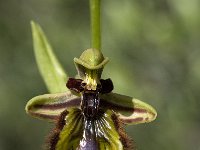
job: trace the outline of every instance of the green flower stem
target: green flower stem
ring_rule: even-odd
[[[92,48],[95,48],[99,50],[100,52],[101,46],[101,34],[100,19],[100,0],[90,0],[90,7],[91,23],[91,44]]]

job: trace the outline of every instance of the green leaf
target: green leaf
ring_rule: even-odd
[[[132,124],[147,123],[152,121],[156,119],[157,115],[157,113],[155,109],[153,107],[146,103],[132,97],[127,96],[118,94],[116,93],[108,93],[110,94],[105,94],[101,95],[101,105],[104,107],[114,110],[119,116],[119,118],[123,123],[128,124]]]
[[[67,75],[59,62],[56,57],[47,39],[40,26],[34,22],[32,21],[31,20],[32,32],[33,36],[34,50],[37,63],[40,72],[50,93],[54,93],[63,92],[68,90],[65,85],[66,85],[67,79]]]
[[[78,108],[80,105],[80,97],[73,95],[69,90],[68,92],[55,94],[46,94],[38,96],[35,97],[28,101],[28,102],[25,109],[27,113],[28,114],[36,118],[42,119],[45,120],[52,121],[56,120],[59,116],[65,109],[74,108],[74,107]]]

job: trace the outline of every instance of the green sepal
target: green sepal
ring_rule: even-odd
[[[42,77],[43,78],[48,89],[50,93],[55,93],[68,91],[65,85],[67,80],[67,75],[55,55],[45,35],[40,26],[36,23],[32,21],[31,22],[32,30],[34,49],[35,55],[37,64]]]
[[[152,121],[156,119],[157,115],[157,113],[155,109],[153,107],[146,103],[137,99],[128,96],[122,95],[115,93],[107,93],[109,94],[105,94],[101,95],[101,103],[102,107],[106,107],[115,111],[119,116],[119,118],[123,123],[128,124],[132,124],[147,123]]]
[[[80,58],[74,58],[74,62],[77,70],[80,77],[80,78],[84,78],[86,73],[87,73],[87,70],[96,70],[100,79],[101,75],[101,74],[105,65],[107,64],[109,60],[107,56],[105,59],[103,55],[99,50],[93,48],[85,50],[81,55]]]
[[[25,109],[27,113],[28,114],[36,118],[49,121],[53,121],[57,119],[61,113],[62,112],[66,109],[72,108],[75,107],[80,107],[80,97],[74,95],[69,91],[64,93],[50,94],[46,94],[38,96],[35,97],[28,101],[28,102],[26,105]]]

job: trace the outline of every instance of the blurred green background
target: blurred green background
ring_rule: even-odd
[[[102,0],[102,50],[105,56],[109,57],[111,62],[105,67],[103,78],[111,77],[114,83],[116,92],[136,97],[150,104],[156,108],[158,112],[158,119],[152,123],[126,127],[128,134],[133,138],[137,145],[138,149],[143,150],[200,150],[200,50],[200,0],[194,0],[116,0],[110,1]],[[24,110],[25,105],[28,100],[37,95],[48,93],[40,76],[35,62],[32,44],[32,39],[30,25],[30,19],[38,22],[43,28],[59,59],[70,76],[74,76],[76,72],[73,62],[73,58],[80,56],[81,52],[90,47],[90,36],[89,9],[87,0],[5,0],[0,0],[0,150],[40,150],[50,129],[54,126],[46,122],[34,119],[27,115]]]

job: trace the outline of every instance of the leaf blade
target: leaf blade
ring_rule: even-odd
[[[34,50],[35,55],[37,64],[41,75],[44,80],[47,87],[50,93],[54,93],[63,92],[68,90],[65,85],[67,80],[67,75],[55,55],[52,48],[48,41],[48,40],[45,35],[40,26],[36,23],[32,21],[31,20],[32,34],[33,38]]]

